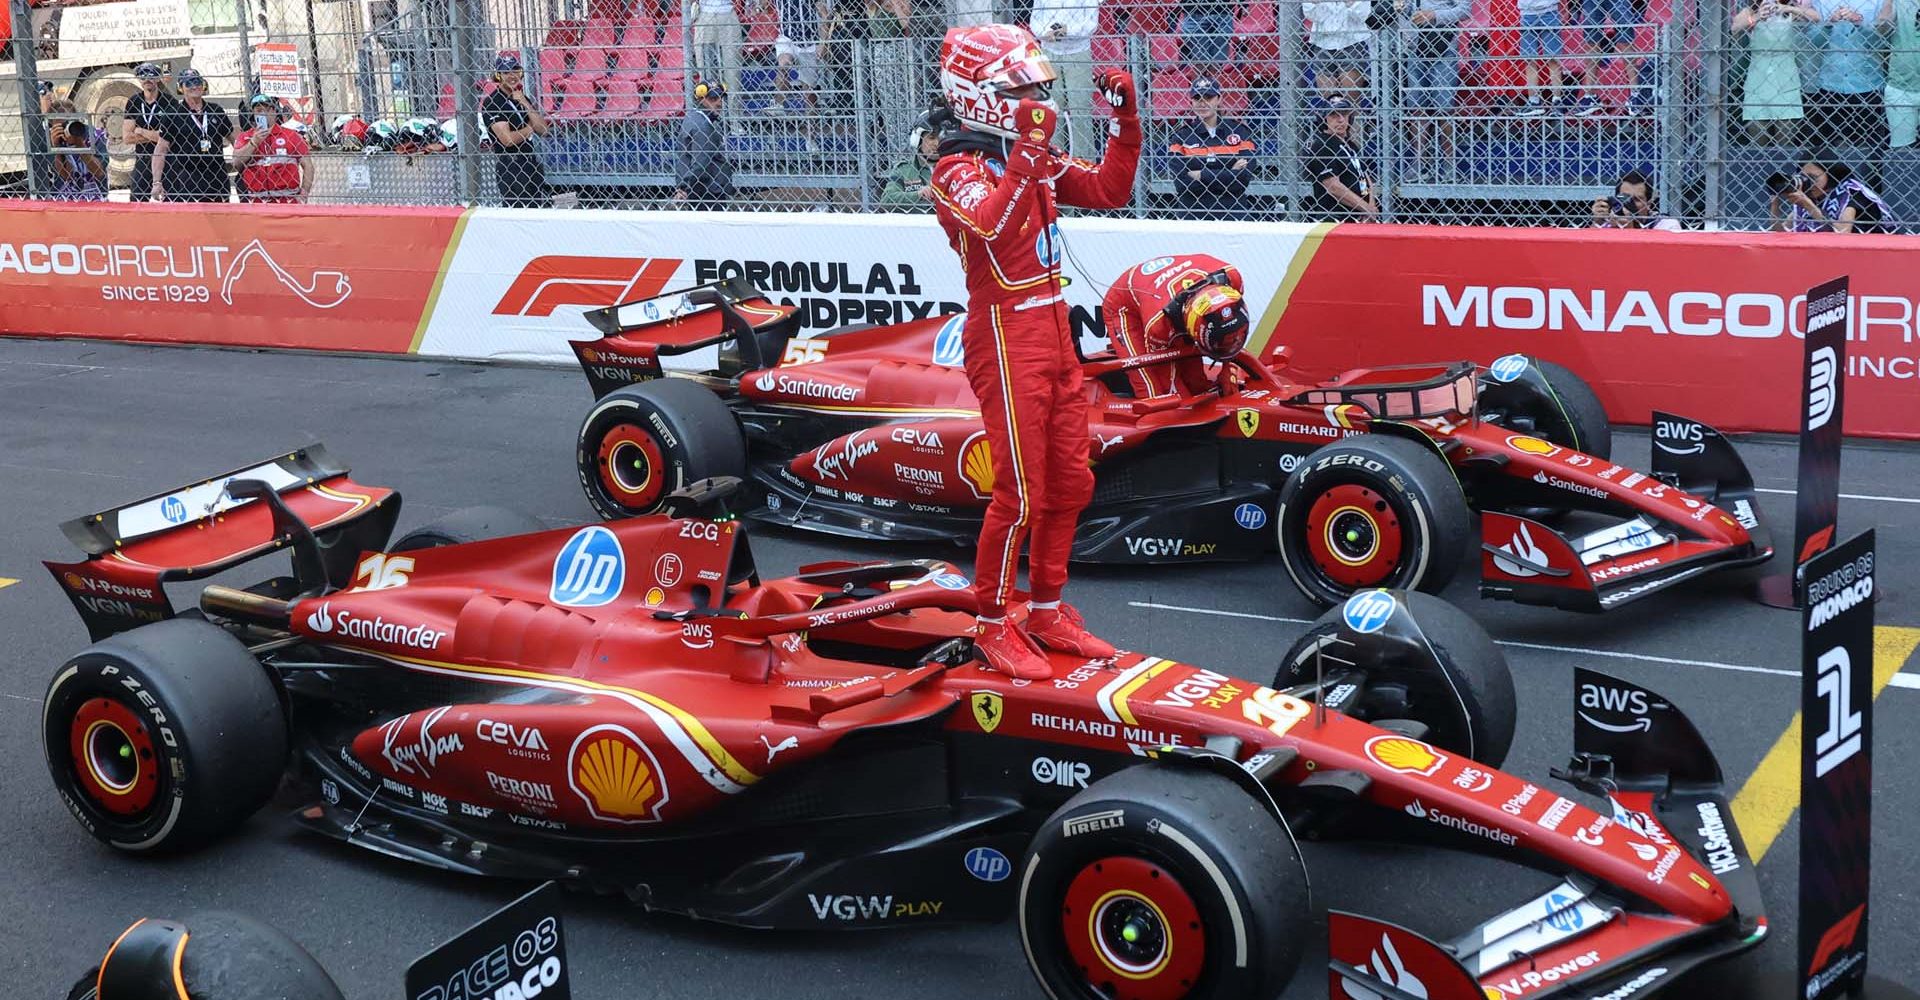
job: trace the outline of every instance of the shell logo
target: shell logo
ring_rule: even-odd
[[[968,438],[961,450],[959,468],[961,476],[978,499],[989,500],[995,481],[991,448],[984,431],[978,431]]]
[[[1364,747],[1367,756],[1382,766],[1397,772],[1431,777],[1448,758],[1421,741],[1399,736],[1378,736],[1369,740]]]
[[[632,731],[618,725],[604,724],[587,729],[575,739],[568,757],[569,786],[584,801],[593,818],[616,823],[648,823],[660,820],[660,808],[669,800],[665,777],[651,751]]]
[[[1518,451],[1539,456],[1551,456],[1558,453],[1561,449],[1547,441],[1534,437],[1522,435],[1512,435],[1507,438],[1507,443]]]

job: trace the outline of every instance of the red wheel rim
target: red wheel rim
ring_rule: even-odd
[[[1359,484],[1340,484],[1319,495],[1308,511],[1306,527],[1309,552],[1324,576],[1337,584],[1356,589],[1381,585],[1389,579],[1402,563],[1404,541],[1398,514],[1380,493]]]
[[[1060,917],[1069,956],[1089,982],[1112,1000],[1176,1000],[1189,994],[1198,982],[1205,960],[1205,932],[1196,904],[1170,872],[1141,858],[1109,857],[1087,864],[1068,885]]]
[[[649,509],[664,491],[664,459],[658,443],[652,434],[632,424],[622,424],[609,430],[601,439],[598,450],[599,479],[609,498],[625,507],[641,510]]]
[[[70,721],[70,752],[80,785],[96,805],[113,814],[132,817],[152,805],[160,785],[160,763],[151,734],[139,717],[127,705],[101,696],[83,703]]]

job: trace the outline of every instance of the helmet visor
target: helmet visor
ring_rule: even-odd
[[[1036,84],[1048,84],[1058,79],[1058,74],[1048,58],[1042,51],[1034,50],[999,72],[991,75],[988,82],[1001,92]]]

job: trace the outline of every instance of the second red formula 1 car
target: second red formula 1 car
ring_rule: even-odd
[[[1479,511],[1485,596],[1587,611],[1608,610],[1707,571],[1762,562],[1773,552],[1753,502],[1752,479],[1732,446],[1711,426],[1656,413],[1653,469],[1642,473],[1610,461],[1611,437],[1600,403],[1578,377],[1558,366],[1518,354],[1481,369],[1467,362],[1361,369],[1315,384],[1289,379],[1283,352],[1264,361],[1246,353],[1226,363],[1212,388],[1140,398],[1126,376],[1134,369],[1172,366],[1197,356],[1191,346],[1128,358],[1086,359],[1096,489],[1074,543],[1076,561],[1147,564],[1256,558],[1274,550],[1301,593],[1326,606],[1371,586],[1439,591],[1465,561]],[[677,487],[706,476],[740,476],[750,483],[740,512],[760,522],[874,539],[972,542],[994,484],[988,443],[964,371],[958,315],[796,338],[792,307],[773,304],[737,279],[589,313],[604,337],[572,344],[597,397],[578,434],[577,466],[590,503],[608,518],[651,512]]]
[[[1497,647],[1459,610],[1419,592],[1362,590],[1311,628],[1279,662],[1215,671],[1131,651],[1105,663],[1052,655],[1053,677],[1028,683],[984,669],[972,656],[969,582],[944,562],[827,563],[764,579],[740,522],[717,516],[729,485],[707,481],[668,497],[662,514],[546,531],[502,510],[470,510],[388,541],[400,502],[394,491],[357,483],[317,446],[65,525],[84,558],[47,564],[97,639],[54,671],[43,710],[44,749],[55,788],[88,833],[128,854],[187,849],[234,830],[294,771],[308,797],[297,817],[309,828],[389,856],[469,874],[560,880],[694,916],[763,928],[864,928],[1017,916],[1024,950],[1044,991],[1057,1000],[1272,997],[1294,974],[1313,922],[1296,836],[1398,840],[1462,847],[1551,873],[1550,889],[1487,893],[1484,922],[1459,932],[1446,952],[1406,929],[1337,915],[1330,954],[1352,997],[1531,998],[1650,995],[1696,965],[1754,946],[1767,932],[1756,883],[1713,756],[1679,708],[1640,688],[1583,670],[1566,794],[1500,769],[1515,728],[1513,684]],[[194,614],[176,617],[165,589],[276,551],[292,553],[292,572],[243,589],[206,586]]]

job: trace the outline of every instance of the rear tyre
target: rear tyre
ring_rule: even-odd
[[[576,462],[584,492],[595,511],[605,518],[615,519],[657,512],[668,495],[698,480],[719,476],[746,476],[746,450],[741,431],[729,407],[711,391],[686,380],[666,378],[618,389],[599,400],[585,418],[578,436]]]
[[[389,548],[392,553],[475,542],[543,531],[546,526],[529,514],[507,508],[492,506],[477,506],[462,509],[405,533]]]
[[[1262,998],[1275,996],[1294,973],[1311,928],[1306,875],[1290,834],[1250,795],[1225,776],[1175,767],[1144,765],[1105,778],[1075,796],[1044,822],[1024,861],[1018,908],[1022,941],[1032,970],[1052,1000],[1186,1000],[1190,998]]]
[[[1321,607],[1339,603],[1356,590],[1380,587],[1439,592],[1459,569],[1472,535],[1472,518],[1457,480],[1445,462],[1419,442],[1376,434],[1351,438],[1324,446],[1307,457],[1282,488],[1276,521],[1282,563],[1300,591]]]
[[[1277,691],[1317,681],[1316,654],[1328,636],[1339,636],[1348,643],[1332,647],[1330,654],[1351,662],[1366,675],[1366,690],[1341,700],[1339,711],[1364,721],[1391,718],[1414,719],[1429,726],[1426,743],[1497,768],[1505,762],[1518,721],[1512,674],[1503,653],[1477,621],[1447,601],[1427,594],[1400,592],[1393,595],[1413,624],[1411,631],[1390,626],[1364,635],[1347,628],[1342,608],[1325,612],[1283,657],[1272,685]]]
[[[285,768],[288,754],[287,718],[273,680],[241,643],[219,627],[201,620],[174,619],[140,627],[91,645],[61,667],[49,687],[43,711],[43,748],[56,789],[84,828],[109,845],[135,854],[187,850],[231,832],[270,798]]]

